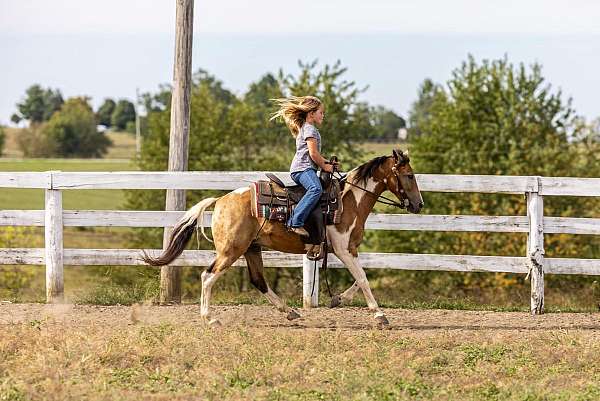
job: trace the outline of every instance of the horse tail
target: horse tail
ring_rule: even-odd
[[[181,254],[192,236],[199,222],[202,226],[202,233],[207,240],[211,241],[204,232],[203,219],[203,215],[206,209],[220,198],[206,198],[188,210],[182,218],[177,222],[170,235],[168,245],[161,255],[156,258],[150,256],[143,250],[142,260],[146,263],[152,266],[161,266],[169,264]]]

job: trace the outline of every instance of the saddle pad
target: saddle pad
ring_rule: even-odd
[[[266,181],[258,181],[250,184],[252,204],[251,213],[254,217],[264,217],[280,221],[286,221],[286,215],[288,211],[288,205],[286,196],[284,191],[278,191],[275,185],[273,188],[273,192],[274,196],[271,195],[271,189],[270,182]]]

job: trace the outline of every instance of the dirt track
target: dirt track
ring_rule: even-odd
[[[436,330],[493,331],[564,330],[600,330],[600,313],[556,313],[534,316],[527,313],[515,312],[460,311],[448,310],[414,310],[386,309],[385,312],[390,322],[390,330],[403,330],[419,332]],[[125,326],[135,323],[150,324],[164,323],[202,325],[197,305],[171,306],[101,306],[77,305],[11,304],[0,304],[0,325],[27,323],[38,321],[67,323],[74,326],[83,326],[100,324],[114,327]],[[291,322],[287,321],[284,315],[269,306],[237,305],[239,306],[213,306],[213,317],[217,317],[225,326],[272,327],[299,329],[305,328],[330,330],[339,329],[363,330],[374,328],[373,314],[365,308],[350,308],[299,310],[302,315],[301,319]]]

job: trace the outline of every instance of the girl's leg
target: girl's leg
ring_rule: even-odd
[[[321,184],[315,170],[311,169],[307,169],[297,176],[299,183],[306,189],[306,193],[297,205],[293,213],[290,226],[293,227],[303,227],[307,217],[311,212],[321,197],[322,191]]]

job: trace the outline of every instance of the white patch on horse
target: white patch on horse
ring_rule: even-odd
[[[216,281],[223,273],[223,272],[212,273],[207,271],[204,271],[201,276],[202,282],[201,304],[200,313],[202,318],[208,318],[210,309],[210,305],[211,291],[212,287]]]
[[[243,188],[239,188],[231,192],[238,194],[242,194],[245,193],[245,192],[250,190],[250,188],[248,187],[241,187]]]
[[[369,195],[363,190],[352,186],[352,190],[355,196],[357,206],[360,205],[360,201],[361,201],[363,196],[371,196],[373,195]],[[368,191],[373,192],[377,186],[377,182],[372,178],[368,178],[366,185],[366,186],[362,187],[368,190]]]

